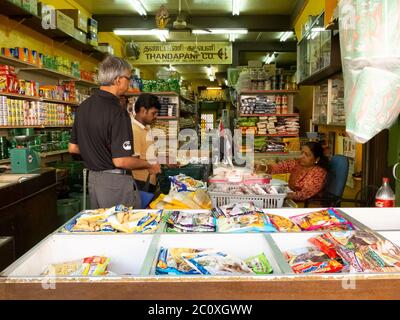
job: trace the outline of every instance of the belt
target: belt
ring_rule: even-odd
[[[132,171],[131,170],[119,169],[114,169],[110,170],[105,170],[101,172],[106,173],[107,173],[123,175],[132,175]]]

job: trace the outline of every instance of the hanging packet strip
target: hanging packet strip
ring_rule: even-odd
[[[323,228],[327,228],[337,226],[342,226],[352,231],[354,228],[351,223],[344,218],[333,208],[326,209],[309,213],[295,216],[289,218],[293,221],[293,222],[300,226],[302,230],[310,231],[313,230],[317,230]]]

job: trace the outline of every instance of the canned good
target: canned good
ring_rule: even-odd
[[[287,114],[288,112],[288,108],[287,104],[282,104],[281,109],[281,113],[283,114]]]
[[[281,114],[282,113],[282,109],[281,105],[276,105],[276,114]]]
[[[287,95],[283,95],[282,98],[282,105],[283,105],[287,104],[288,100],[288,99]]]

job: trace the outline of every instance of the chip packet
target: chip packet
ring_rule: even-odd
[[[325,209],[291,217],[290,218],[293,222],[300,226],[302,230],[310,231],[313,230],[317,230],[322,228],[324,229],[332,227],[341,226],[345,226],[352,231],[354,228],[351,223],[344,218],[333,208],[329,208]]]
[[[194,256],[198,253],[205,250],[200,249],[182,248],[167,248],[161,247],[159,252],[158,259],[156,266],[155,273],[157,275],[171,274],[172,275],[186,275],[199,274],[201,273],[191,266],[184,257],[188,257]]]
[[[244,261],[236,257],[228,255],[222,252],[216,252],[211,251],[209,252],[201,252],[196,255],[192,257],[185,257],[186,261],[190,265],[195,269],[202,274],[207,275],[250,275],[255,273],[248,267]]]
[[[63,263],[53,264],[46,266],[44,271],[42,274],[46,276],[104,276],[108,274],[107,268],[110,262],[110,258],[102,256],[92,256],[82,259]]]
[[[278,215],[272,214],[268,214],[267,212],[267,215],[272,223],[279,232],[300,232],[301,228],[299,226],[289,219]]]
[[[256,274],[268,274],[273,273],[273,270],[267,258],[264,253],[263,253],[256,256],[250,257],[245,260],[246,265]]]
[[[224,216],[220,216],[217,218],[215,218],[215,225],[216,223],[217,232],[275,232],[277,231],[270,221],[266,215],[261,212],[256,212],[251,214],[231,216],[228,217]]]
[[[295,273],[332,273],[339,272],[345,267],[341,263],[336,260],[332,259],[327,255],[315,247],[303,247],[289,250],[284,253],[290,266]]]

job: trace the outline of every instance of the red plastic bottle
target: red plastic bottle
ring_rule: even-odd
[[[390,179],[385,177],[384,176],[382,186],[379,188],[376,194],[375,201],[375,206],[378,207],[394,207],[395,201],[395,195],[389,184]]]

